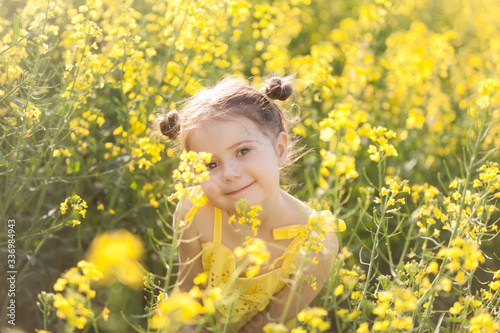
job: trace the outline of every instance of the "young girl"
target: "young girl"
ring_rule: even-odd
[[[246,83],[234,78],[225,79],[213,87],[199,92],[185,103],[180,113],[172,111],[162,117],[159,122],[162,133],[172,139],[179,139],[183,150],[212,153],[211,161],[206,164],[210,176],[202,185],[188,189],[189,195],[180,202],[174,215],[174,221],[189,219],[188,227],[182,234],[182,239],[178,248],[181,267],[178,279],[180,289],[187,292],[194,286],[193,281],[203,271],[208,275],[207,290],[220,286],[222,290],[232,290],[236,295],[233,304],[222,304],[217,307],[217,324],[229,328],[226,332],[260,332],[267,323],[284,317],[287,323],[316,296],[327,278],[338,249],[337,238],[333,230],[337,231],[330,211],[316,212],[309,207],[280,188],[280,169],[285,166],[291,154],[286,115],[283,109],[275,100],[285,100],[294,92],[287,80],[275,77],[269,80],[264,88],[257,90]],[[269,252],[269,268],[250,278],[244,274],[237,278],[237,287],[234,282],[236,267],[234,251],[245,240],[244,225],[229,223],[232,216],[239,217],[235,207],[240,199],[247,199],[248,207],[259,206],[263,209],[258,212],[259,225],[256,237],[264,241]],[[313,275],[316,279],[317,289],[303,279],[294,279],[300,261],[300,247],[307,240],[312,223],[320,226],[325,233],[324,251],[311,253],[301,276]],[[301,289],[292,281],[299,281]],[[310,263],[317,260],[317,264]]]

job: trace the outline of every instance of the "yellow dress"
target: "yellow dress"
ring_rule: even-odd
[[[325,210],[320,212],[312,211],[307,225],[292,225],[279,228],[273,230],[273,238],[276,240],[291,239],[282,256],[275,260],[270,271],[250,278],[244,277],[238,277],[236,284],[234,275],[236,268],[236,264],[233,251],[222,244],[222,218],[220,209],[214,208],[215,215],[212,241],[203,243],[202,262],[204,271],[207,275],[207,290],[219,287],[223,290],[237,290],[238,294],[233,301],[226,305],[219,305],[217,308],[216,321],[224,324],[228,321],[228,332],[236,332],[241,328],[255,315],[266,308],[270,301],[272,296],[281,290],[296,271],[294,263],[299,254],[297,250],[308,238],[308,232],[313,224],[327,232],[341,231],[345,230],[345,224],[340,219],[337,227],[330,211]],[[185,223],[190,224],[197,210],[208,201],[202,191],[200,186],[188,188],[186,193],[193,204],[192,208],[186,216]],[[278,268],[274,268],[281,259],[283,264]],[[208,293],[205,293],[204,302],[207,297]]]

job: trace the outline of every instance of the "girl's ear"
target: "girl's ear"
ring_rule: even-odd
[[[278,164],[280,167],[285,165],[287,160],[288,154],[288,134],[283,131],[277,135],[276,140],[276,144],[278,160]]]

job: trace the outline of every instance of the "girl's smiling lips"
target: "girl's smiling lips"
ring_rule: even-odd
[[[231,192],[226,193],[226,195],[234,195],[239,193],[245,190],[254,184],[256,182],[252,182],[252,183],[238,190]]]

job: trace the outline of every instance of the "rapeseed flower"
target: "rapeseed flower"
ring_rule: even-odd
[[[259,269],[262,265],[266,263],[270,255],[268,250],[264,241],[258,238],[251,238],[246,240],[245,246],[235,248],[234,253],[237,258],[241,260],[245,257],[248,258],[249,263],[254,265],[247,268],[247,277],[252,277],[258,274]]]
[[[258,218],[258,211],[262,210],[262,206],[251,206],[249,211],[247,208],[249,202],[245,199],[242,199],[236,203],[236,211],[238,215],[238,219],[237,220],[238,224],[243,225],[249,224],[252,229],[254,237],[257,235],[258,226],[259,226],[261,222]],[[231,216],[228,222],[232,223],[236,220],[236,216]]]
[[[164,298],[159,301],[154,312],[151,322],[151,327],[154,329],[159,329],[168,332],[177,332],[186,324],[193,322],[199,315],[207,312],[206,308],[202,305],[197,297],[193,297],[191,293],[177,292],[168,297],[164,296]]]
[[[91,263],[84,261],[80,261],[76,267],[71,268],[62,274],[58,279],[54,285],[54,290],[59,292],[54,295],[53,301],[53,305],[56,309],[56,314],[58,318],[66,320],[68,325],[83,330],[89,319],[95,315],[87,306],[88,300],[94,298],[96,294],[94,290],[90,289],[90,283],[98,280],[102,278],[102,273]]]
[[[85,218],[86,212],[88,207],[86,202],[79,196],[75,194],[74,195],[65,199],[65,201],[60,204],[60,211],[62,215],[65,215],[71,205],[72,210],[76,212],[82,216],[82,218]],[[78,219],[74,219],[71,221],[73,227],[80,224],[81,223]]]
[[[469,328],[469,332],[478,333],[492,333],[500,331],[500,323],[496,321],[489,313],[480,313],[471,318],[470,322],[471,324]]]
[[[313,329],[318,332],[324,332],[330,328],[330,322],[325,320],[328,313],[325,309],[317,307],[307,308],[303,310],[297,315],[297,319],[305,326]]]
[[[287,327],[282,324],[273,323],[269,323],[263,328],[263,332],[268,333],[287,333],[288,331]]]
[[[180,163],[177,169],[173,173],[173,178],[182,182],[176,184],[175,188],[179,194],[184,190],[183,184],[187,184],[189,186],[200,183],[209,178],[209,172],[206,165],[211,161],[211,154],[203,152],[198,153],[191,151],[182,151],[180,158]],[[169,197],[169,200],[180,195],[176,194]]]
[[[116,281],[125,284],[132,288],[138,289],[142,287],[143,282],[144,271],[140,262],[145,250],[142,242],[139,237],[125,230],[120,230],[105,232],[95,237],[90,246],[88,253],[86,257],[88,262],[92,263],[102,272],[103,276],[98,283],[108,285]]]

